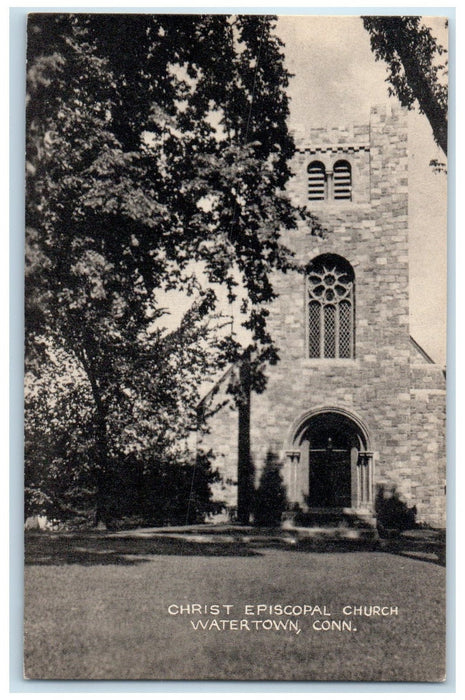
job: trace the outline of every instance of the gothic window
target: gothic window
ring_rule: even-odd
[[[326,172],[323,163],[318,161],[314,161],[308,165],[308,199],[313,201],[326,199],[327,193]]]
[[[352,194],[352,176],[350,163],[344,160],[340,160],[335,163],[333,171],[333,192],[335,200],[351,200]]]
[[[307,282],[308,298],[308,354],[310,358],[334,358],[349,359],[354,357],[354,284],[355,280],[353,270],[349,263],[338,255],[325,255],[317,258],[310,265]]]

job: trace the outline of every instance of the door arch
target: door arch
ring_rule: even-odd
[[[309,412],[300,418],[292,427],[287,458],[288,493],[290,501],[311,508],[352,508],[371,511],[373,504],[373,462],[367,428],[359,418],[345,410],[336,408],[325,408]]]

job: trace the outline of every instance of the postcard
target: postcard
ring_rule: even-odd
[[[25,346],[25,518],[24,671],[25,679],[96,680],[359,681],[441,682],[445,680],[446,599],[445,580],[446,472],[447,21],[445,17],[225,14],[61,12],[30,13],[27,32]]]

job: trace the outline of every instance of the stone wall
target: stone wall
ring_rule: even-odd
[[[411,468],[409,476],[411,493],[411,504],[417,507],[417,521],[427,523],[439,527],[445,527],[446,457],[446,404],[445,381],[443,369],[438,365],[415,362],[411,366],[411,432],[410,436],[411,454]]]

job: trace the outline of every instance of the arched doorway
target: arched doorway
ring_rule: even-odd
[[[369,450],[368,434],[362,422],[344,410],[332,408],[311,412],[298,421],[292,432],[293,436],[291,449],[287,451],[288,465],[287,474],[289,501],[311,509],[350,508],[354,509],[371,510],[373,502],[373,477],[372,454]]]
[[[360,447],[360,441],[355,424],[346,417],[336,413],[323,413],[315,416],[309,423],[303,437],[308,444],[309,456],[309,482],[308,503],[309,507],[350,507],[352,503],[352,472],[353,462],[357,460]]]

